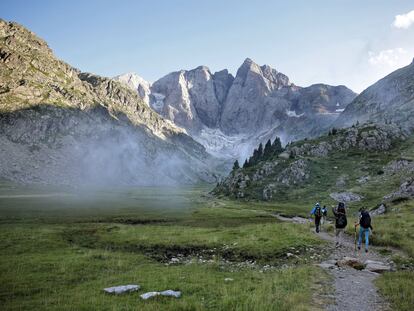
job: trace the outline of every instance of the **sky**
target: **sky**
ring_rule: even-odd
[[[398,68],[410,64],[414,56],[414,0],[292,0],[288,1],[208,0],[139,0],[133,1],[121,0],[55,1],[0,0],[0,17],[8,21],[15,21],[25,26],[47,41],[57,56],[80,70],[110,77],[127,72],[135,72],[147,80],[153,82],[170,72],[205,65],[213,72],[226,69],[235,74],[245,58],[249,57],[260,65],[267,64],[288,76],[295,85],[306,86],[316,83],[344,84],[358,93],[382,77]]]

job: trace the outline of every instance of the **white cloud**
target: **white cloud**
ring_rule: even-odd
[[[406,62],[408,52],[405,49],[401,48],[397,48],[393,49],[383,50],[377,53],[371,52],[373,51],[368,52],[369,59],[368,60],[371,65],[378,66],[388,66],[393,67],[401,65],[401,64]]]
[[[414,25],[414,10],[413,10],[405,14],[397,15],[396,14],[393,24],[393,26],[397,28],[405,29],[409,28],[413,23]]]

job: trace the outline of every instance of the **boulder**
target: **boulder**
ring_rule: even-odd
[[[370,260],[366,260],[364,263],[366,271],[367,270],[373,272],[380,273],[388,271],[391,271],[391,266],[385,263],[377,261]]]
[[[318,266],[325,269],[332,269],[336,267],[335,263],[323,262],[316,265]]]
[[[331,193],[330,196],[333,199],[339,202],[352,202],[359,201],[363,198],[361,195],[350,192],[334,192],[336,193]]]
[[[140,285],[123,285],[119,286],[116,286],[102,289],[104,290],[104,292],[111,294],[121,294],[129,292],[137,291],[140,289]]]
[[[153,297],[158,296],[168,296],[172,297],[179,298],[181,297],[181,293],[180,291],[168,290],[164,290],[166,291],[156,292],[158,291],[149,292],[145,293],[139,296],[143,299],[146,300]]]
[[[358,269],[364,266],[364,262],[363,264],[359,259],[352,257],[350,257],[346,256],[336,262],[336,265],[340,267],[344,267],[348,266],[353,268]]]
[[[372,216],[376,216],[381,215],[385,213],[386,213],[387,209],[387,206],[383,203],[381,203],[378,207],[370,211],[370,215]]]

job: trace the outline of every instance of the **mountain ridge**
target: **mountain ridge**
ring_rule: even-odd
[[[186,135],[186,131],[161,117],[140,99],[139,94],[115,80],[88,73],[83,73],[55,57],[46,42],[19,24],[0,20],[0,131],[2,162],[0,166],[0,177],[20,182],[65,183],[76,184],[85,181],[84,171],[89,173],[90,182],[125,183],[191,183],[203,180],[214,181],[213,159],[206,152],[204,147]],[[112,175],[108,174],[101,175],[105,171],[113,171]],[[77,162],[82,169],[75,169]],[[94,179],[93,175],[103,177]],[[174,164],[169,168],[167,163]]]
[[[183,128],[196,140],[204,145],[209,152],[221,157],[235,157],[242,150],[243,155],[251,151],[260,137],[265,141],[276,136],[282,136],[285,142],[311,136],[317,136],[326,131],[339,114],[356,95],[344,85],[332,86],[320,83],[305,87],[296,86],[286,75],[266,65],[259,66],[251,58],[246,58],[234,76],[225,69],[213,74],[207,66],[199,66],[190,70],[181,70],[172,72],[154,82],[150,88],[150,106],[161,115]]]

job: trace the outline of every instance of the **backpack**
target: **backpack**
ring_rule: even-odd
[[[327,216],[327,210],[325,207],[322,212],[323,216]]]
[[[371,218],[368,212],[367,211],[363,211],[361,214],[360,222],[360,226],[366,229],[371,227]]]
[[[315,211],[314,213],[315,217],[321,217],[322,215],[321,207],[320,206],[316,206]]]
[[[342,229],[346,227],[347,225],[347,219],[345,214],[340,214],[336,219],[336,228],[338,228]]]
[[[346,227],[347,225],[347,219],[346,215],[345,204],[342,202],[341,201],[338,205],[338,207],[336,213],[337,214],[336,221],[336,228],[340,228],[341,229]]]

